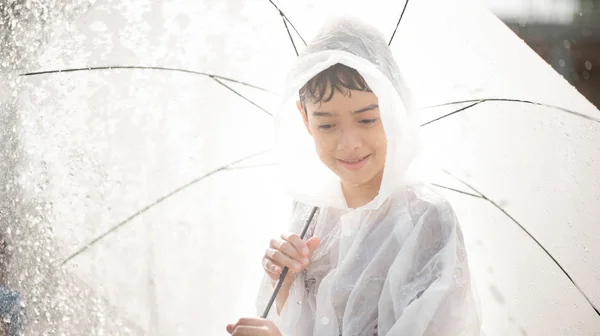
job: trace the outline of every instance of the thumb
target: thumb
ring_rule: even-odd
[[[320,238],[318,237],[312,237],[306,241],[307,248],[309,249],[309,255],[312,255],[315,250],[317,249],[320,244]]]

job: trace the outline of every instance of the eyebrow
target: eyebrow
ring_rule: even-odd
[[[379,107],[378,104],[372,104],[363,108],[353,111],[352,114],[357,114],[373,110]],[[335,113],[328,112],[322,111],[315,111],[314,113],[313,111],[313,116],[324,117],[330,117],[335,115]]]
[[[379,107],[378,104],[372,104],[365,107],[355,111],[351,114],[356,114],[361,113],[375,109]]]
[[[313,116],[322,117],[330,117],[334,115],[333,113],[329,112],[319,111],[315,111],[314,113],[313,111]]]

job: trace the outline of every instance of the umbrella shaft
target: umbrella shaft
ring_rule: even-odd
[[[263,313],[262,318],[266,318],[283,284],[283,282],[289,270],[288,267],[284,267],[281,274],[273,293]]]
[[[273,293],[263,313],[262,318],[267,318],[269,312],[281,288],[289,270],[288,267],[284,267],[281,274]],[[309,217],[306,222],[300,235],[300,238],[303,239],[313,219],[318,208],[314,206]]]

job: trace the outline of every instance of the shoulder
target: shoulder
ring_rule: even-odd
[[[433,210],[444,214],[453,213],[453,209],[451,204],[448,199],[437,191],[433,185],[422,183],[417,184],[410,184],[397,191],[394,197],[403,202],[394,202],[397,204],[403,204],[407,209],[412,218],[418,218]]]
[[[405,187],[399,192],[398,197],[402,198],[404,202],[406,212],[411,221],[414,228],[426,232],[435,232],[444,236],[450,235],[458,226],[458,221],[453,208],[449,200],[437,191],[434,186],[423,183],[421,184],[412,184]]]

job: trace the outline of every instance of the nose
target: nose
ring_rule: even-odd
[[[340,136],[338,140],[338,150],[346,152],[352,152],[358,149],[362,146],[362,140],[360,135],[358,132],[351,130],[344,130],[340,132]]]

